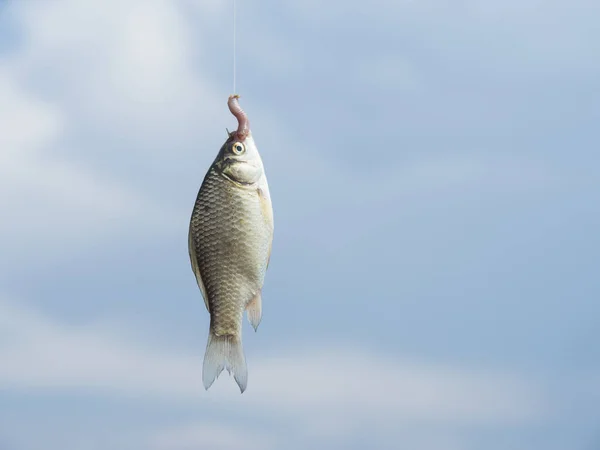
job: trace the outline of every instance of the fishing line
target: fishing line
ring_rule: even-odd
[[[232,94],[236,94],[236,0],[233,0],[233,90]]]

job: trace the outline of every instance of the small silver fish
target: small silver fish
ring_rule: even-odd
[[[269,189],[262,161],[250,131],[248,119],[238,102],[239,95],[231,95],[228,101],[228,108],[238,121],[238,129],[231,132],[208,171],[199,190],[190,221],[188,245],[192,269],[210,315],[210,328],[203,366],[203,383],[207,391],[224,368],[232,373],[242,394],[247,387],[247,368],[242,343],[242,325],[243,311],[247,311],[248,320],[256,330],[261,320],[262,312],[261,292],[270,258],[274,230],[273,213]]]

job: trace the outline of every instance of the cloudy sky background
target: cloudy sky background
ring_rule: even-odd
[[[238,89],[267,169],[275,211],[275,244],[263,296],[263,320],[256,334],[245,322],[244,341],[249,368],[248,390],[242,395],[225,372],[206,393],[200,377],[209,319],[189,265],[186,240],[189,215],[202,178],[234,122],[225,105],[232,88],[232,2],[215,0],[3,1],[0,8],[0,450],[377,449],[464,450],[592,450],[600,448],[600,238],[600,153],[600,33],[596,24],[600,6],[593,0],[446,1],[431,0],[348,2],[238,0]]]

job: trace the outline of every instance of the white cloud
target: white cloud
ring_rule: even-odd
[[[385,39],[393,39],[393,29],[403,30],[397,37],[398,42],[418,42],[418,46],[439,60],[451,61],[453,66],[468,67],[474,62],[473,68],[485,68],[500,75],[502,82],[506,83],[512,74],[517,81],[539,83],[541,74],[547,75],[549,69],[558,74],[596,74],[600,67],[596,59],[588,57],[595,52],[598,35],[594,20],[598,13],[599,7],[597,2],[590,0],[568,1],[564,0],[488,1],[468,0],[457,3],[437,0],[377,0],[362,3],[320,2],[316,0],[306,0],[302,2],[290,2],[286,5],[294,16],[310,26],[328,27],[338,30],[353,30],[360,26],[385,31]]]
[[[189,450],[201,448],[208,448],[218,450],[252,450],[256,449],[273,450],[284,448],[292,450],[304,449],[317,442],[321,443],[322,448],[358,448],[355,436],[357,429],[368,432],[369,449],[389,449],[396,448],[395,444],[401,440],[404,448],[418,448],[422,450],[465,450],[471,447],[465,443],[464,435],[454,430],[436,428],[434,433],[431,427],[405,427],[398,421],[394,434],[369,432],[374,429],[367,423],[362,423],[354,429],[348,427],[343,419],[330,418],[322,424],[317,433],[312,430],[303,428],[300,433],[287,427],[284,432],[271,428],[270,432],[259,431],[247,425],[227,426],[217,422],[201,422],[163,429],[153,434],[148,440],[148,447],[157,450]],[[297,424],[300,429],[305,424]]]
[[[139,176],[128,174],[125,181],[119,171],[120,160],[140,159],[139,171],[144,170],[144,162],[156,160],[157,155],[149,155],[157,138],[170,139],[175,146],[182,134],[188,137],[196,122],[209,113],[214,97],[207,85],[196,81],[190,63],[192,59],[187,24],[175,4],[166,1],[154,0],[150,2],[116,2],[70,1],[35,4],[17,2],[7,6],[13,10],[17,25],[25,38],[19,51],[9,54],[0,67],[0,122],[4,124],[0,144],[0,227],[3,258],[10,258],[12,267],[31,260],[31,249],[35,248],[40,260],[53,261],[127,230],[151,234],[173,228],[176,221],[171,206],[158,204],[154,196],[133,183]],[[116,169],[114,175],[102,169],[108,161]],[[161,150],[164,159],[172,159],[171,148]],[[120,141],[129,142],[125,154]],[[224,111],[224,101],[219,103]],[[101,164],[89,164],[94,160]]]
[[[131,0],[102,2],[67,0],[42,4],[14,3],[17,21],[26,38],[21,49],[0,68],[0,89],[5,100],[0,108],[0,120],[11,125],[1,138],[0,207],[6,213],[0,225],[7,248],[14,250],[25,247],[51,250],[55,254],[85,249],[85,244],[127,230],[183,229],[183,218],[188,215],[171,196],[167,202],[164,192],[174,193],[183,173],[190,174],[191,200],[207,165],[216,152],[225,128],[233,122],[225,107],[226,94],[210,78],[208,70],[195,70],[199,63],[209,67],[210,61],[204,59],[202,33],[196,32],[185,14],[186,8],[198,15],[223,18],[230,11],[221,3],[210,1]],[[490,182],[490,169],[473,160],[426,161],[390,169],[381,177],[371,176],[369,182],[356,184],[355,174],[346,174],[339,164],[319,154],[311,142],[258,104],[250,106],[259,129],[256,140],[264,142],[266,170],[273,180],[273,199],[286,197],[296,210],[288,214],[308,218],[335,203],[338,210],[348,201],[352,207],[378,199],[472,183]],[[256,33],[257,45],[262,55],[269,55],[267,34]],[[389,61],[381,60],[375,69],[376,77],[394,72]],[[308,187],[315,198],[307,203],[303,186],[314,181],[321,184]],[[398,70],[412,80],[416,77],[408,66]],[[188,169],[191,152],[199,170]],[[206,136],[210,136],[210,150],[206,150]],[[11,252],[27,259],[24,252]],[[321,188],[324,182],[335,187]],[[213,130],[223,130],[218,137]]]
[[[0,334],[8,337],[0,343],[0,355],[6,359],[6,365],[0,369],[0,384],[7,388],[19,390],[42,389],[70,390],[89,389],[162,398],[174,396],[180,400],[200,394],[201,385],[197,376],[201,368],[201,362],[186,355],[180,356],[171,351],[158,352],[150,350],[150,346],[139,345],[119,336],[119,331],[112,327],[80,326],[68,326],[50,321],[35,311],[2,302],[0,308]]]
[[[521,422],[535,419],[540,412],[536,398],[528,394],[529,385],[508,375],[488,373],[437,365],[431,365],[388,356],[372,355],[370,350],[357,348],[353,344],[352,350],[341,347],[312,348],[305,351],[293,350],[287,357],[278,356],[260,361],[253,370],[254,388],[248,397],[267,408],[280,413],[287,412],[293,415],[303,412],[317,426],[337,416],[342,408],[345,422],[356,424],[370,422],[379,426],[394,427],[399,420],[420,422],[475,423]]]
[[[5,125],[0,140],[0,258],[27,260],[59,257],[71,251],[81,251],[124,230],[149,230],[172,227],[171,209],[155,202],[153,194],[170,186],[173,174],[147,168],[193,164],[198,183],[216,148],[202,149],[191,164],[183,147],[206,145],[206,137],[232,123],[224,104],[229,83],[215,83],[208,73],[202,34],[197,32],[178,5],[185,4],[207,21],[226,10],[225,2],[148,0],[117,1],[67,0],[60,2],[11,2],[25,38],[22,49],[0,64],[0,122]],[[429,364],[346,344],[315,343],[269,355],[248,355],[251,385],[242,397],[226,374],[206,393],[201,384],[202,345],[194,352],[161,346],[121,327],[104,324],[67,325],[19,305],[0,301],[0,388],[34,395],[46,392],[106,393],[108,398],[127,396],[158,402],[168,408],[197,407],[204,413],[197,420],[152,434],[149,440],[153,447],[180,449],[222,445],[228,448],[282,448],[272,430],[258,424],[256,429],[235,426],[212,416],[209,423],[202,416],[215,412],[272,423],[318,439],[343,439],[349,428],[381,430],[383,437],[403,434],[408,447],[428,449],[464,448],[460,439],[449,437],[424,438],[434,426],[466,427],[522,424],[544,419],[548,401],[540,385],[512,374],[480,371],[474,368]],[[444,195],[460,189],[484,186],[539,189],[557,181],[534,161],[496,161],[457,156],[399,164],[379,174],[346,173],[338,162],[322,157],[314,136],[281,122],[257,105],[251,123],[262,123],[256,139],[265,143],[267,171],[287,183],[272,184],[274,199],[284,200],[297,219],[319,225],[316,216],[332,205],[354,211],[375,202],[389,202],[402,195],[427,192]],[[399,14],[390,13],[399,3],[380,0],[357,11],[395,20],[400,16],[417,31],[444,30],[439,21],[450,22],[445,14],[431,18],[432,2],[406,1]],[[257,47],[247,48],[256,63],[279,66],[270,68],[279,75],[301,67],[304,61],[285,54],[285,40],[270,42],[268,33],[256,35]],[[376,84],[405,82],[408,87],[421,83],[418,70],[399,60],[377,59],[377,72],[357,74]],[[341,10],[312,1],[314,20],[339,20]],[[120,173],[126,159],[135,161],[136,173]],[[556,46],[542,35],[534,44],[554,50]],[[414,440],[406,431],[426,427]],[[577,33],[573,33],[571,47],[579,46]],[[290,7],[311,7],[311,2],[297,3]],[[338,22],[352,28],[352,20]]]
[[[101,179],[92,172],[59,157],[60,142],[68,121],[60,107],[39,99],[24,90],[12,72],[0,66],[0,95],[3,99],[0,109],[0,122],[6,124],[0,137],[0,208],[2,215],[0,226],[3,257],[7,256],[8,251],[34,247],[40,252],[61,248],[61,253],[69,253],[69,247],[112,232],[130,221],[143,210],[152,218],[156,218],[155,206],[123,184],[111,180]],[[32,256],[28,252],[12,251],[13,263],[19,258],[28,259]]]
[[[400,424],[434,423],[456,426],[521,424],[544,419],[546,406],[543,392],[530,382],[514,375],[412,361],[392,355],[375,354],[369,349],[346,345],[317,345],[300,348],[286,348],[284,352],[260,356],[248,354],[250,377],[249,388],[242,396],[225,373],[208,392],[204,391],[200,378],[203,348],[192,354],[176,349],[161,347],[159,342],[147,342],[114,326],[98,324],[76,326],[59,323],[22,306],[4,301],[0,303],[0,361],[0,387],[16,392],[57,391],[103,392],[107,395],[123,395],[154,400],[173,405],[203,404],[214,410],[236,415],[259,410],[264,418],[278,418],[316,435],[338,434],[339,430],[362,424],[391,432]]]
[[[206,73],[199,73],[193,69],[203,45],[195,43],[190,23],[183,14],[178,2],[162,0],[140,0],[96,2],[67,0],[62,2],[51,2],[42,6],[24,3],[18,7],[19,24],[27,38],[26,45],[13,64],[20,74],[41,84],[37,74],[42,73],[51,80],[55,95],[80,129],[95,129],[132,143],[130,152],[143,152],[148,158],[148,152],[157,139],[165,143],[180,144],[182,135],[188,139],[198,124],[211,123],[217,105],[225,111],[223,98],[215,93],[214,87],[206,78]],[[213,10],[212,1],[195,4]]]
[[[203,448],[214,450],[243,449],[248,450],[262,450],[273,447],[275,440],[263,434],[247,428],[227,426],[217,422],[206,422],[176,427],[158,432],[150,438],[148,443],[151,448],[158,450],[192,450]]]
[[[55,139],[64,130],[64,118],[59,110],[49,104],[26,93],[17,83],[14,76],[2,66],[0,66],[0,94],[3,100],[0,104],[0,116],[3,126],[3,131],[0,135],[0,156],[3,164],[10,163],[10,157],[15,157],[26,152],[30,153],[50,141]]]

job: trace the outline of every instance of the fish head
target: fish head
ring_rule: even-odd
[[[248,131],[244,139],[240,139],[236,132],[232,132],[227,140],[221,149],[219,156],[219,167],[223,176],[238,184],[245,185],[253,185],[259,182],[263,174],[264,170],[261,158],[251,133]]]
[[[263,164],[252,136],[250,129],[248,117],[239,104],[239,95],[231,95],[228,100],[228,107],[233,116],[238,120],[238,128],[234,131],[228,133],[228,138],[222,148],[217,158],[220,171],[225,177],[238,184],[245,185],[253,185],[259,182],[264,172]]]

